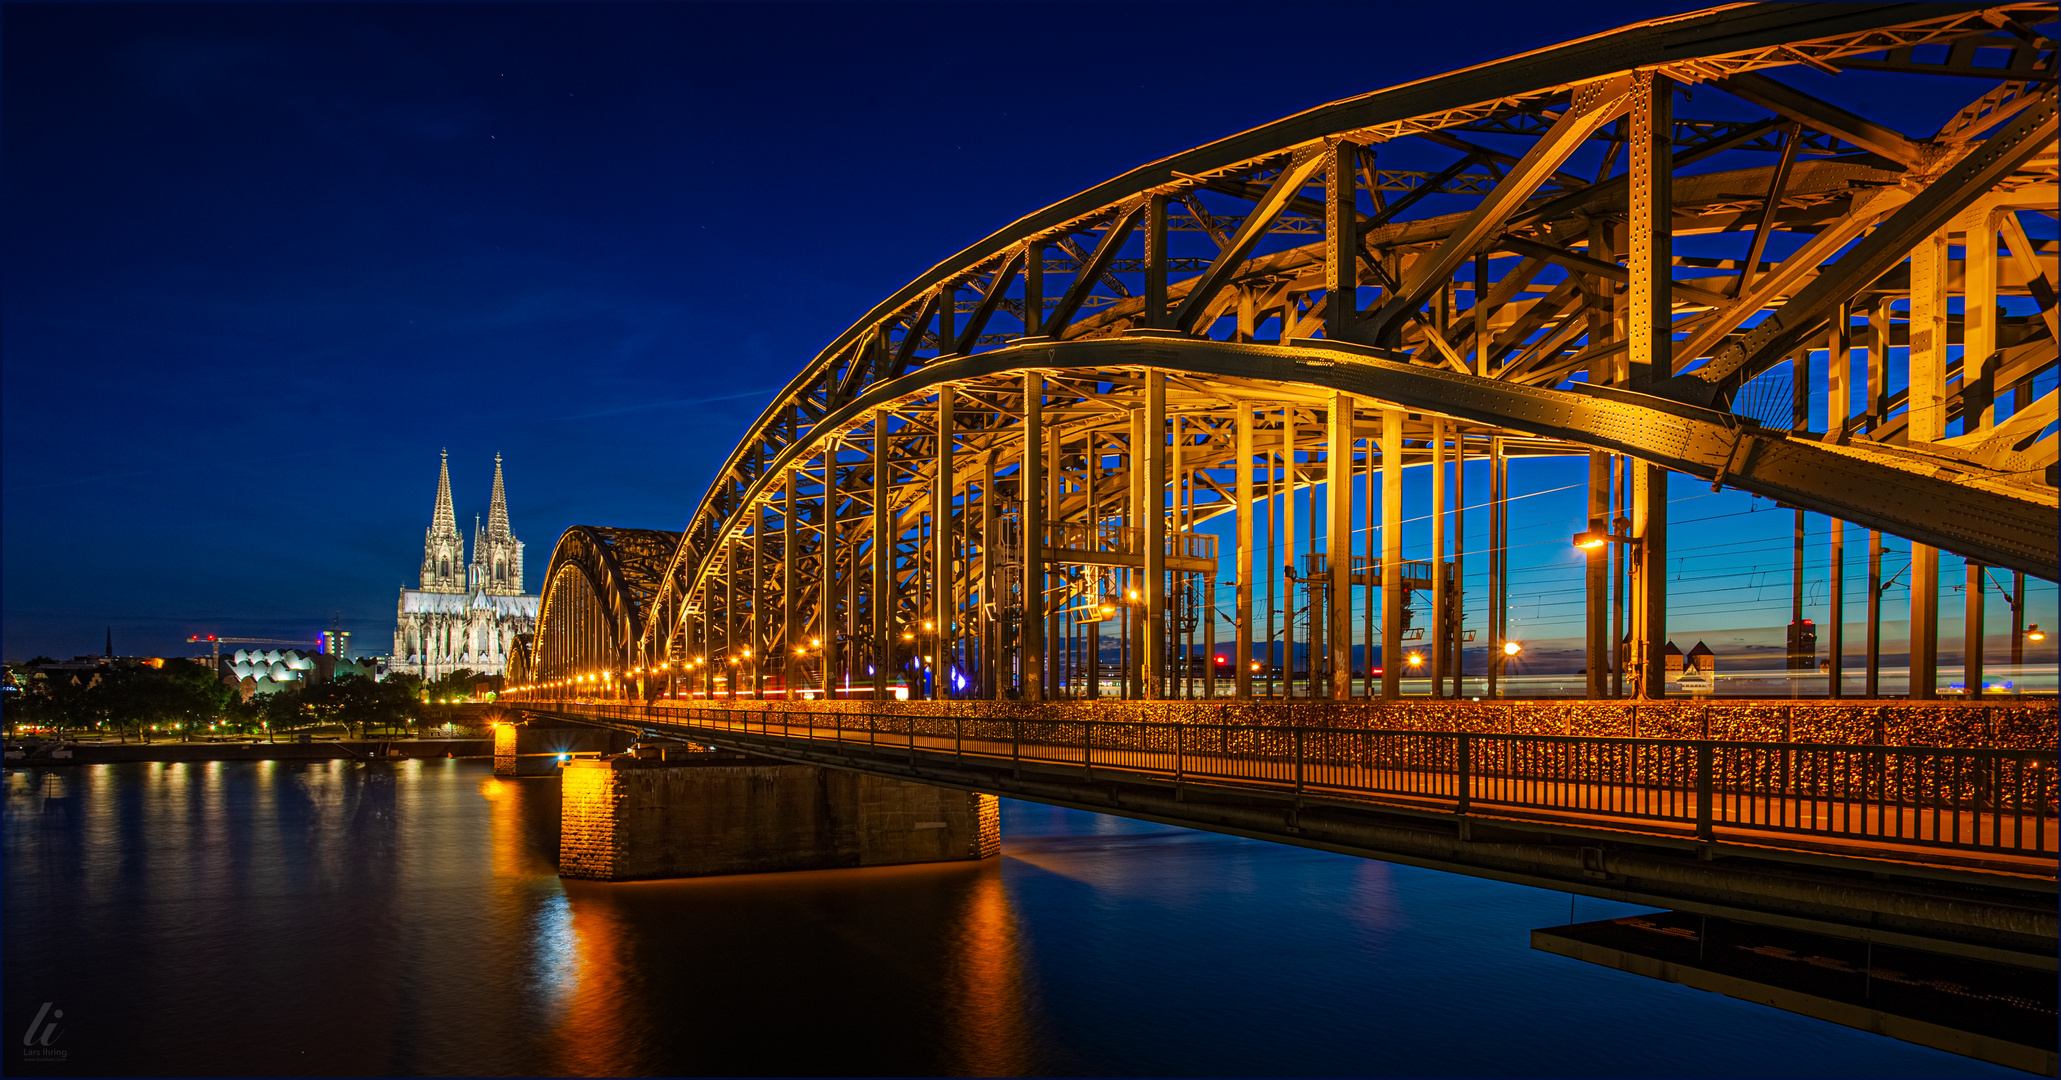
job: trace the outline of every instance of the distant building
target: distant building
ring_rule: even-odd
[[[510,529],[500,455],[496,455],[489,516],[483,527],[476,521],[471,565],[466,564],[463,539],[456,526],[446,454],[441,465],[433,522],[426,531],[419,589],[401,589],[397,606],[397,623],[390,671],[435,678],[464,667],[482,675],[502,675],[518,638],[534,632],[541,597],[524,593],[523,545]]]
[[[282,650],[238,649],[232,655],[221,658],[220,674],[223,682],[237,685],[245,700],[293,686],[320,684],[349,673],[378,680],[382,675],[376,658],[350,659],[311,650],[291,649]]]

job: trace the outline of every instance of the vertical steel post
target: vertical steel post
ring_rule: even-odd
[[[1237,616],[1235,627],[1235,696],[1242,701],[1252,698],[1252,662],[1254,615],[1253,598],[1254,530],[1257,508],[1254,489],[1253,410],[1250,402],[1238,401],[1234,437],[1234,459],[1236,463],[1236,500],[1235,609]]]
[[[1431,519],[1432,612],[1427,632],[1430,682],[1430,696],[1435,699],[1444,697],[1444,676],[1451,651],[1449,639],[1451,632],[1447,615],[1449,589],[1446,571],[1446,427],[1444,419],[1435,417],[1431,421]]]
[[[1499,697],[1499,684],[1502,671],[1506,608],[1504,578],[1504,519],[1507,496],[1503,436],[1490,436],[1488,458],[1490,489],[1489,497],[1488,606],[1487,628],[1488,650],[1485,697]]]
[[[1793,672],[1815,670],[1815,644],[1810,645],[1810,654],[1804,654],[1805,638],[1803,634],[1806,542],[1806,520],[1804,511],[1796,510],[1793,514],[1792,565],[1791,583],[1792,587],[1791,633],[1794,641],[1788,666]],[[1792,359],[1792,431],[1799,434],[1809,431],[1808,401],[1811,382],[1808,347],[1803,347]],[[1797,685],[1792,677],[1791,688],[1793,697]]]
[[[1881,532],[1871,530],[1869,534],[1868,578],[1865,672],[1865,697],[1876,698],[1880,693],[1881,616],[1881,601],[1884,589],[1882,578],[1883,544]]]
[[[997,657],[1001,637],[999,616],[1004,607],[998,594],[1003,579],[999,568],[1000,546],[997,542],[1001,522],[999,501],[996,496],[996,471],[999,450],[992,448],[982,456],[980,554],[979,603],[970,607],[969,619],[979,628],[975,640],[978,644],[979,697],[991,700],[1002,697],[999,686],[1003,671]]]
[[[1673,154],[1671,106],[1674,80],[1655,71],[1634,72],[1629,118],[1628,357],[1631,389],[1644,391],[1672,376],[1672,188]]]
[[[1145,276],[1143,325],[1148,328],[1166,328],[1170,326],[1167,286],[1168,263],[1167,244],[1168,197],[1163,194],[1148,195],[1144,244],[1144,264]]]
[[[1608,697],[1609,642],[1608,637],[1608,579],[1610,543],[1603,543],[1585,549],[1586,695],[1590,700]],[[1612,456],[1606,452],[1591,451],[1588,457],[1587,514],[1588,528],[1592,533],[1611,534]]]
[[[1327,533],[1326,537],[1329,604],[1328,617],[1330,681],[1324,695],[1338,701],[1351,697],[1351,645],[1352,477],[1354,400],[1347,394],[1333,390],[1327,407],[1326,459]]]
[[[955,388],[948,384],[939,387],[936,414],[935,470],[932,490],[931,559],[933,608],[929,666],[932,698],[944,699],[950,682],[948,673],[953,641],[953,623],[957,608],[954,581],[956,547],[953,508],[956,435]]]
[[[1031,702],[1045,699],[1045,657],[1046,649],[1044,559],[1043,555],[1046,473],[1042,375],[1028,371],[1023,377],[1023,410],[1022,465],[1019,484],[1021,501],[1020,528],[1021,611],[1019,664],[1022,696]]]
[[[1282,408],[1282,549],[1281,556],[1284,598],[1282,611],[1283,624],[1282,697],[1291,700],[1295,695],[1295,627],[1296,595],[1294,571],[1295,552],[1296,430],[1293,405],[1284,404]]]
[[[1627,330],[1629,389],[1643,392],[1672,376],[1672,79],[1655,72],[1635,71],[1629,118],[1629,176]],[[1633,510],[1636,550],[1633,652],[1639,676],[1639,696],[1651,698],[1665,697],[1666,584],[1665,569],[1666,475],[1664,469],[1644,463],[1634,466]]]
[[[1023,323],[1025,337],[1040,336],[1043,332],[1044,304],[1043,275],[1046,244],[1040,241],[1032,241],[1027,246],[1024,274]]]
[[[764,700],[765,655],[769,631],[766,604],[765,559],[766,507],[754,504],[751,508],[752,534],[749,585],[750,610],[748,662],[753,700]]]
[[[1358,315],[1356,292],[1359,251],[1356,201],[1357,145],[1340,140],[1327,149],[1326,172],[1326,291],[1325,334],[1330,340],[1353,341]],[[1331,554],[1334,559],[1342,557],[1349,563],[1349,551],[1334,548]],[[1334,595],[1333,606],[1346,606]]]
[[[785,700],[793,695],[801,664],[796,652],[801,638],[798,618],[800,606],[799,537],[796,521],[799,511],[799,487],[801,471],[790,467],[785,478],[783,498],[782,554],[782,594],[780,601],[783,641],[782,696]]]
[[[1907,420],[1908,443],[1915,447],[1941,439],[1945,434],[1945,375],[1948,362],[1947,321],[1948,238],[1944,231],[1926,237],[1912,250],[1910,258],[1909,397]],[[1910,699],[1931,699],[1937,696],[1938,642],[1938,550],[1931,545],[1912,544],[1910,623]]]
[[[895,653],[893,633],[893,613],[892,552],[895,546],[893,518],[889,502],[891,468],[887,432],[889,412],[885,407],[873,410],[873,468],[871,530],[872,558],[871,589],[873,692],[875,700],[886,700]]]
[[[1851,321],[1849,309],[1843,303],[1838,310],[1828,344],[1827,375],[1827,440],[1844,441],[1851,418]],[[1827,617],[1828,698],[1843,697],[1844,606],[1844,520],[1835,516],[1828,518],[1828,591],[1829,609]]]
[[[837,673],[842,651],[839,647],[837,611],[839,594],[837,570],[838,548],[838,460],[839,440],[833,438],[826,442],[823,454],[823,475],[820,519],[822,532],[819,560],[821,573],[820,598],[817,620],[822,646],[820,654],[820,671],[825,700],[836,700]]]
[[[1451,604],[1454,616],[1450,630],[1453,675],[1452,692],[1456,699],[1464,696],[1464,638],[1465,586],[1464,564],[1466,547],[1464,527],[1465,505],[1465,433],[1455,428],[1453,440],[1454,458],[1453,562],[1452,587],[1454,594]]]
[[[1964,286],[1964,344],[1962,370],[1962,431],[1964,435],[1989,430],[1995,421],[1994,390],[1997,339],[1998,213],[2003,213],[1980,204],[1964,217],[1960,227],[1965,235]],[[1964,693],[1979,698],[1984,690],[1985,603],[1986,567],[1971,560],[1965,566],[1964,659]]]
[[[1390,408],[1381,413],[1380,464],[1382,475],[1381,530],[1382,669],[1381,698],[1389,700],[1399,699],[1403,660],[1402,647],[1402,628],[1407,597],[1402,536],[1403,484],[1403,412]]]
[[[1166,696],[1166,669],[1168,642],[1166,633],[1167,461],[1165,398],[1165,374],[1156,368],[1146,372],[1145,407],[1142,422],[1142,475],[1136,487],[1140,497],[1138,508],[1143,528],[1143,601],[1144,630],[1139,670],[1144,699],[1156,700]],[[1134,462],[1139,456],[1140,447],[1133,447]]]

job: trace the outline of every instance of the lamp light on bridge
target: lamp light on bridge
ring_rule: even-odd
[[[935,628],[933,622],[929,620],[925,620],[923,624],[923,630],[929,631]]]
[[[1521,654],[1523,647],[1521,642],[1514,641],[1506,641],[1503,645],[1502,650],[1505,655],[1513,657]]]
[[[1426,659],[1421,653],[1413,652],[1407,655],[1406,660],[1407,665],[1413,668],[1421,667]]]
[[[904,631],[902,634],[902,640],[906,641],[910,641],[914,639],[915,635],[912,631]]]
[[[1571,542],[1575,548],[1587,551],[1601,548],[1610,543],[1631,545],[1639,543],[1637,539],[1622,532],[1613,532],[1599,523],[1592,523],[1589,528],[1573,535]],[[1628,523],[1620,519],[1620,528],[1628,527]]]
[[[2029,625],[2026,636],[2029,640],[2036,642],[2043,641],[2047,635],[2040,628],[2037,623]]]

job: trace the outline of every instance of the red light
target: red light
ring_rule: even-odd
[[[1221,666],[1230,664],[1229,663],[1228,657],[1221,655],[1216,655],[1214,659],[1215,664]]]

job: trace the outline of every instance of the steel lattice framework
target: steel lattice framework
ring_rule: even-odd
[[[847,690],[1030,698],[1107,693],[1104,623],[1117,623],[1116,692],[1144,698],[1216,689],[1190,658],[1211,655],[1221,584],[1228,584],[1238,658],[1270,639],[1274,588],[1288,594],[1287,638],[1309,642],[1311,697],[1351,694],[1354,639],[1398,657],[1410,590],[1432,596],[1425,652],[1443,690],[1461,639],[1456,462],[1490,458],[1491,536],[1506,528],[1510,455],[1586,454],[1594,534],[1588,577],[1591,694],[1662,692],[1666,475],[1680,472],[1914,541],[1913,671],[1936,649],[1938,550],[2049,580],[2057,577],[2055,392],[2031,393],[2056,364],[2056,247],[2029,239],[2024,219],[2057,206],[2055,44],[2025,24],[2053,17],[2037,4],[1742,4],[1660,19],[1309,110],[1153,163],[1033,213],[943,261],[873,308],[810,361],[751,427],[680,534],[645,533],[636,559],[606,563],[630,530],[573,530],[552,560],[529,693],[558,693],[577,672],[632,671],[647,695]],[[1914,137],[1799,90],[1781,70],[1900,72],[1967,87],[1969,103],[1931,137]],[[1401,478],[1431,465],[1433,558],[1402,560]],[[1759,119],[1700,120],[1675,117],[1675,97],[1691,85],[1727,95]],[[1312,556],[1283,567],[1251,509],[1294,538],[1299,488]],[[1508,585],[1503,545],[1490,545],[1489,641],[1499,641]],[[1728,233],[1751,237],[1743,258],[1677,255],[1677,241]],[[1217,536],[1200,525],[1233,514],[1235,582],[1219,582]],[[1387,170],[1377,160],[1402,148],[1448,162],[1437,169]],[[1237,664],[1237,694],[1275,677]],[[1366,692],[1398,693],[1395,663]],[[1811,395],[1831,403],[1826,424],[1811,426]],[[1614,576],[1624,626],[1609,625]]]
[[[679,548],[680,532],[577,525],[567,530],[557,543],[547,569],[538,629],[524,668],[510,673],[512,683],[623,669],[622,658],[632,654],[646,632],[645,617],[661,587],[666,569]]]

